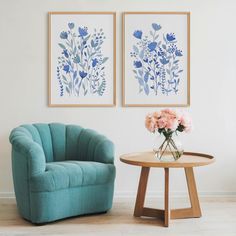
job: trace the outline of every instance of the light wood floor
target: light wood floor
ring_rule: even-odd
[[[169,228],[163,228],[161,220],[142,218],[143,219],[133,217],[134,199],[124,199],[116,200],[112,209],[109,213],[102,215],[98,215],[83,217],[78,217],[56,222],[42,226],[34,226],[20,218],[17,212],[15,203],[12,201],[4,201],[0,199],[0,236],[10,236],[15,235],[20,236],[43,235],[94,235],[102,236],[106,235],[113,236],[119,235],[126,236],[126,235],[143,236],[151,235],[160,236],[217,236],[236,236],[236,199],[205,199],[207,198],[201,200],[201,204],[203,216],[201,218],[189,219],[171,220]],[[185,199],[175,199],[171,201],[171,207],[186,207],[187,203]],[[146,202],[146,205],[150,207],[162,207],[161,199],[151,199]]]

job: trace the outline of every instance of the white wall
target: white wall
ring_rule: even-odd
[[[135,194],[140,168],[126,165],[118,160],[120,154],[134,151],[151,149],[153,137],[144,129],[144,116],[155,108],[121,108],[121,11],[191,11],[191,105],[189,109],[195,124],[195,131],[191,134],[181,136],[186,149],[213,154],[217,160],[213,165],[196,169],[196,175],[200,194],[236,194],[236,153],[235,149],[236,113],[235,103],[236,95],[235,91],[236,85],[236,33],[235,28],[236,16],[235,12],[236,4],[235,0],[164,0],[82,0],[0,0],[0,67],[1,71],[0,104],[0,196],[6,196],[13,193],[10,146],[8,139],[9,133],[12,128],[23,123],[42,122],[55,122],[72,123],[95,129],[111,138],[116,145],[116,164],[117,168],[116,189],[117,196]],[[117,106],[113,108],[48,108],[47,101],[47,11],[117,11]],[[185,180],[182,170],[171,170],[171,189],[177,194],[183,193],[186,189]],[[163,171],[158,169],[152,170],[149,188],[150,194],[155,194],[161,191],[163,186]]]

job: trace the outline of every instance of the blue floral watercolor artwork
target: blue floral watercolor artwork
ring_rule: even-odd
[[[179,86],[181,82],[181,76],[183,72],[182,58],[184,53],[178,46],[178,39],[174,32],[166,32],[159,23],[154,22],[150,26],[150,30],[148,34],[146,34],[140,29],[135,29],[132,36],[135,40],[135,42],[130,53],[133,65],[132,64],[134,77],[137,81],[139,89],[139,93],[142,93],[148,96],[152,94],[157,96],[160,94],[168,96],[169,95],[177,95],[179,92]]]
[[[103,96],[106,90],[106,79],[105,72],[106,62],[110,59],[103,54],[102,47],[106,38],[105,34],[102,28],[100,29],[95,29],[91,32],[86,26],[78,26],[73,22],[68,22],[67,29],[61,31],[57,38],[61,41],[57,44],[60,49],[60,54],[57,59],[57,65],[56,72],[58,83],[58,90],[60,97],[66,96],[75,96],[73,97],[87,96],[92,94],[100,96]]]

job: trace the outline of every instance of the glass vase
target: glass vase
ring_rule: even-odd
[[[184,151],[183,148],[182,144],[177,135],[173,134],[166,137],[163,135],[159,136],[154,148],[155,156],[157,158],[161,161],[169,162],[176,161],[180,158]]]

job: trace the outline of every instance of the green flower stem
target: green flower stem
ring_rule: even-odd
[[[160,160],[168,147],[169,147],[169,149],[171,153],[175,160],[179,159],[182,153],[179,151],[173,139],[172,140],[172,135],[173,131],[172,133],[165,132],[165,133],[163,132],[164,137],[165,135],[165,139],[162,143],[158,149],[157,153],[160,153],[160,158],[159,156]]]

